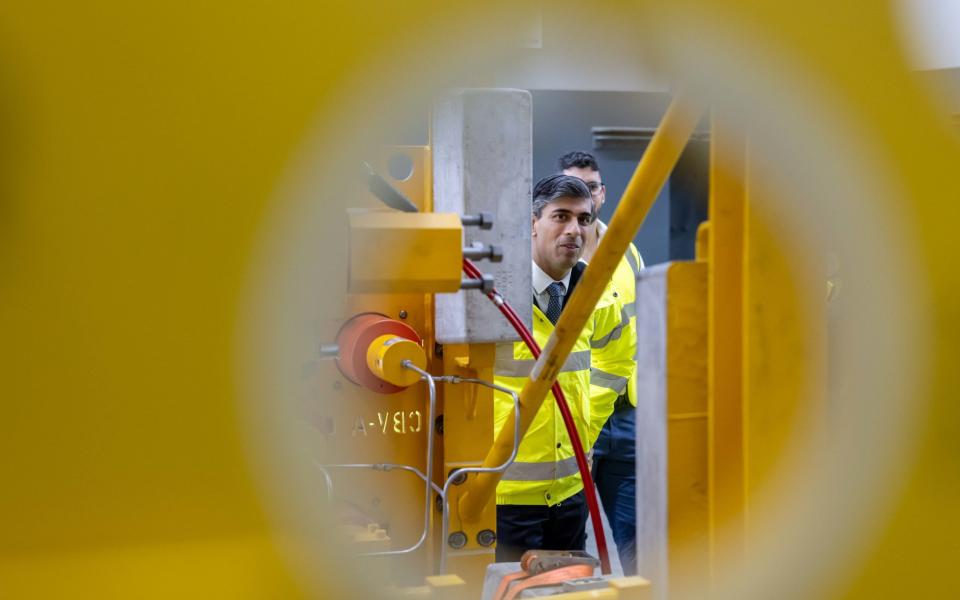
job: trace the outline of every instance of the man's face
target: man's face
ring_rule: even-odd
[[[592,220],[592,201],[581,198],[560,198],[544,206],[538,219],[534,214],[532,222],[532,251],[533,259],[542,270],[556,280],[562,279],[571,268],[575,265],[582,255],[585,232]]]
[[[578,177],[586,183],[590,189],[596,209],[598,213],[605,199],[605,188],[602,182],[601,176],[599,171],[588,168],[575,167],[571,167],[563,170],[563,174]]]

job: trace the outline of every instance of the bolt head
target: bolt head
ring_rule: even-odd
[[[489,529],[485,529],[478,532],[477,537],[477,542],[480,546],[487,547],[491,546],[496,540],[496,536],[495,532]]]
[[[448,544],[451,548],[459,550],[466,546],[467,541],[467,537],[465,533],[461,531],[451,533],[448,537]]]
[[[494,218],[491,212],[482,211],[479,213],[480,221],[480,229],[484,230],[488,230],[492,229],[494,222]]]
[[[481,289],[484,294],[488,294],[494,291],[494,279],[493,275],[484,273],[482,276],[482,282]]]
[[[457,486],[461,485],[466,481],[467,477],[467,473],[461,471],[457,473],[453,476],[452,484]]]

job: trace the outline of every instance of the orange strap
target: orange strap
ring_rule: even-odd
[[[587,577],[591,577],[594,572],[594,567],[590,565],[583,565],[581,564],[550,570],[534,576],[523,579],[509,589],[503,600],[514,600],[524,589],[558,584],[569,580]]]
[[[492,600],[502,600],[510,584],[514,581],[528,577],[530,575],[525,571],[519,571],[517,572],[511,573],[503,577],[491,599]]]

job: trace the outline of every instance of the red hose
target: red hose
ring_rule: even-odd
[[[552,391],[555,398],[572,445],[584,487],[586,501],[593,525],[602,572],[606,575],[611,573],[610,561],[599,508],[596,492],[583,447],[567,401],[558,381],[554,381]],[[510,304],[495,289],[487,295],[517,332],[535,358],[539,358],[542,350]],[[470,278],[481,279],[481,272],[470,259],[463,258],[463,270]],[[498,296],[502,302],[497,302]]]

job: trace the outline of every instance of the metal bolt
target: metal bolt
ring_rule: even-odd
[[[448,537],[448,545],[452,548],[458,550],[466,546],[467,541],[467,537],[465,533],[461,531],[451,533]]]
[[[339,354],[340,350],[338,344],[332,343],[334,344],[322,344],[320,347],[320,354],[321,358],[337,358]]]
[[[443,435],[444,431],[444,421],[442,413],[441,415],[437,416],[434,423],[434,428],[437,435]]]
[[[481,211],[478,216],[480,217],[480,228],[486,230],[491,230],[494,223],[494,218],[492,212]]]
[[[452,481],[452,485],[461,485],[466,481],[467,475],[465,472],[459,471],[454,477]],[[448,475],[452,474],[456,470],[452,470]]]
[[[407,311],[405,310],[400,310],[399,313],[399,318],[402,319],[406,319],[408,315]]]
[[[489,529],[485,529],[478,532],[477,537],[477,542],[480,546],[487,547],[491,546],[496,540],[496,535],[494,531]]]
[[[435,495],[435,510],[440,513],[442,513],[444,508],[444,503],[442,495]]]
[[[478,289],[487,294],[492,292],[494,288],[494,279],[492,275],[484,273],[486,274],[482,274],[482,279],[463,278],[461,282],[461,289]]]
[[[489,212],[481,212],[475,215],[463,215],[461,219],[463,226],[476,226],[484,230],[488,230],[492,228],[493,224],[493,214]]]
[[[489,260],[492,262],[501,262],[503,258],[503,248],[498,245],[485,245],[479,242],[475,242],[469,246],[462,249],[463,257],[467,259],[476,260]]]

